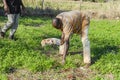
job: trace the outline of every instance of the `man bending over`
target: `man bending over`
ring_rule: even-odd
[[[90,41],[88,39],[88,30],[90,22],[90,21],[89,17],[85,14],[81,13],[83,12],[77,11],[70,11],[68,12],[63,12],[57,15],[56,18],[53,19],[52,24],[55,28],[60,30],[62,31],[61,42],[60,46],[59,53],[63,55],[62,62],[63,63],[65,63],[66,54],[67,54],[69,47],[69,39],[72,34],[75,33],[79,35],[80,35],[82,41],[83,47],[83,51],[84,63],[89,64],[91,63],[90,50]]]

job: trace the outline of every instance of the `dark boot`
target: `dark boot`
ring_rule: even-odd
[[[10,35],[9,38],[9,39],[14,40],[14,35]]]
[[[0,34],[0,38],[4,38],[5,34],[5,33],[1,31]]]

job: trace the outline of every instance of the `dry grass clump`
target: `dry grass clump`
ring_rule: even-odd
[[[59,13],[63,11],[74,10],[79,10],[89,13],[89,15],[93,18],[98,18],[107,19],[105,18],[112,19],[119,19],[120,17],[120,1],[110,1],[105,3],[101,3],[87,2],[76,1],[70,0],[44,0],[44,2],[41,1],[43,0],[23,0],[23,1],[25,5],[28,9],[29,12],[28,13],[33,15],[37,15],[35,14],[39,15],[43,14],[52,15],[54,16]]]
[[[89,69],[88,69],[81,67],[82,68],[72,69],[66,69],[57,71],[53,70],[51,70],[43,72],[38,72],[34,74],[31,74],[33,73],[29,71],[24,69],[22,70],[18,70],[13,73],[8,75],[8,79],[11,80],[80,80],[78,79],[84,80],[88,80],[94,76],[95,74],[95,72],[94,72]]]
[[[120,5],[120,1],[115,1],[113,2],[112,0],[111,2],[103,3],[93,3],[85,2],[82,4],[81,2],[81,10],[84,11],[88,12],[91,16],[93,18],[100,18],[105,19],[106,18],[111,19],[115,18],[113,19],[119,19],[120,17],[120,7],[119,3]]]

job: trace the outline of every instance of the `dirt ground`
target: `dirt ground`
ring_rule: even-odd
[[[38,72],[33,74],[33,73],[29,71],[24,69],[18,70],[15,71],[15,72],[8,74],[8,80],[90,80],[96,73],[92,71],[88,68],[80,67],[81,68],[71,69],[60,70],[58,71],[53,70],[42,72]]]

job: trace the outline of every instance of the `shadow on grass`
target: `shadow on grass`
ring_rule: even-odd
[[[48,7],[44,9],[38,8],[26,7],[26,11],[21,13],[21,17],[24,18],[28,19],[27,18],[31,19],[31,22],[27,23],[25,23],[27,22],[23,20],[19,21],[24,25],[27,26],[31,26],[36,27],[41,26],[45,23],[44,22],[46,22],[46,21],[51,19],[52,21],[52,18],[56,16],[58,14],[62,12],[67,11],[68,10],[63,10],[55,9],[57,10],[50,8],[48,8]],[[3,17],[1,18],[0,19],[2,21],[5,19],[6,20],[8,20],[5,17],[5,16],[3,8],[0,8],[0,16],[4,16],[4,18]],[[45,21],[43,22],[35,22],[33,21],[37,19],[35,18],[39,18],[43,21]]]
[[[73,55],[74,55],[78,54],[83,55],[83,51],[73,52],[69,52],[68,50],[68,54]]]
[[[92,64],[93,64],[98,60],[102,57],[100,56],[102,56],[112,53],[113,54],[117,54],[117,53],[119,50],[120,49],[119,46],[111,45],[106,45],[103,47],[96,47],[92,48],[92,52],[94,56],[93,58],[92,56]],[[106,43],[107,43],[107,42],[106,41]]]
[[[22,16],[26,15],[27,16],[40,16],[45,17],[43,16],[51,17],[51,18],[60,13],[64,11],[68,11],[66,10],[55,9],[48,7],[47,7],[44,9],[39,8],[35,7],[37,8],[28,7],[27,6],[26,11],[25,13],[24,11]]]
[[[24,25],[26,28],[26,26],[39,27],[43,26],[48,20],[53,20],[49,17],[45,17],[37,16],[23,16],[25,17],[21,17],[20,20],[20,24]],[[39,21],[40,19],[42,21]],[[37,19],[38,21],[36,21]]]

